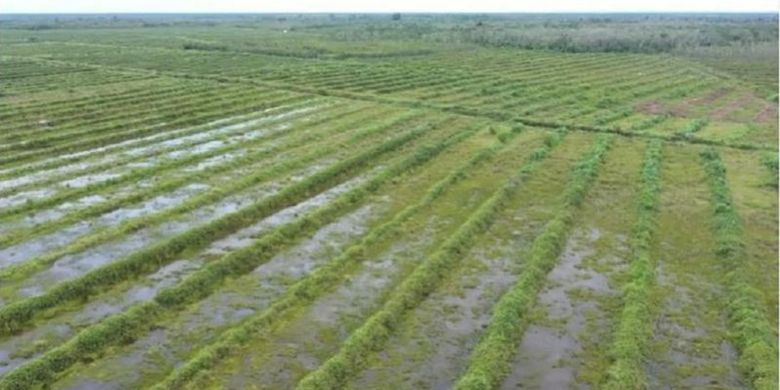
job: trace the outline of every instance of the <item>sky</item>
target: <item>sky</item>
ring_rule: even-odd
[[[89,0],[0,0],[0,13],[97,13],[142,12],[148,13],[163,12],[193,13],[226,12],[289,12],[293,13],[306,12],[690,12],[695,11],[718,12],[777,12],[780,0],[741,0],[735,1],[699,0],[504,0],[398,0],[383,2],[351,0],[300,0],[294,1],[250,0]]]

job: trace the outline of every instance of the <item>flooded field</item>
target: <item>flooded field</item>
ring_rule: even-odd
[[[307,25],[288,34],[311,43],[285,52],[288,19],[260,29],[231,26],[163,26],[101,32],[88,28],[67,30],[68,39],[41,29],[0,30],[0,389],[260,388],[265,389],[595,389],[770,388],[777,380],[777,97],[699,61],[677,55],[512,49],[430,41],[410,49],[391,40],[345,42],[350,32],[333,35],[328,25]]]

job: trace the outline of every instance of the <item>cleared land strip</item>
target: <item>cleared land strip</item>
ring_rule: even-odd
[[[240,152],[239,141],[250,145],[285,133],[286,122],[305,121],[308,116],[322,115],[323,111],[335,108],[325,102],[315,100],[300,104],[285,105],[261,112],[258,116],[234,125],[219,125],[202,132],[133,148],[120,149],[109,155],[103,155],[96,159],[88,159],[72,165],[64,164],[53,170],[42,170],[37,174],[18,176],[0,182],[0,204],[7,208],[4,216],[16,214],[9,209],[21,206],[39,209],[53,204],[51,198],[79,196],[87,187],[96,190],[125,183],[130,176],[135,181],[148,177],[151,169],[158,169],[161,173],[198,164],[215,158]],[[24,201],[31,204],[23,206]]]
[[[147,79],[126,82],[116,85],[109,83],[104,85],[90,86],[84,90],[76,90],[65,96],[54,93],[42,93],[34,94],[26,99],[18,101],[13,100],[0,102],[0,119],[22,120],[25,118],[30,119],[29,115],[46,112],[49,106],[54,113],[70,112],[70,108],[82,108],[130,98],[134,96],[153,95],[160,89],[176,89],[182,87],[176,85],[179,79],[163,77],[151,77]]]
[[[42,153],[53,155],[64,153],[72,153],[107,145],[157,133],[161,129],[169,129],[173,127],[202,123],[203,119],[211,120],[225,117],[224,109],[230,113],[239,102],[259,104],[255,99],[269,92],[248,91],[244,90],[229,94],[225,99],[207,99],[203,101],[196,101],[185,102],[174,110],[162,110],[160,113],[124,121],[110,122],[102,127],[104,131],[96,129],[86,130],[78,130],[79,134],[71,134],[72,137],[54,136],[29,148],[19,148],[18,153],[9,153],[2,160],[2,164],[7,165],[11,163],[27,163],[41,157]],[[291,103],[304,96],[287,96],[276,101]],[[256,105],[255,111],[260,110],[269,106]],[[178,117],[183,114],[193,114],[188,117]],[[81,137],[82,134],[92,134]]]
[[[293,206],[289,207],[218,240],[210,242],[206,248],[194,248],[180,255],[176,261],[167,264],[153,273],[119,284],[104,292],[91,296],[87,305],[73,312],[73,307],[66,306],[49,315],[32,330],[13,337],[0,345],[0,349],[6,350],[14,356],[29,357],[29,352],[25,353],[24,341],[32,339],[47,339],[46,344],[50,347],[61,344],[80,328],[96,323],[108,315],[118,313],[136,303],[152,299],[155,293],[182,280],[197,270],[219,259],[223,253],[237,251],[254,243],[257,238],[274,232],[277,227],[287,224],[302,214],[321,206],[366,180],[364,176],[352,179]],[[9,363],[11,370],[26,360],[18,357]],[[53,328],[69,330],[65,332],[57,332],[55,337],[49,330]],[[342,153],[346,159],[350,153]],[[391,161],[398,160],[393,155]],[[46,350],[37,349],[38,353]],[[274,247],[274,251],[282,249]],[[366,148],[371,144],[370,139]]]
[[[134,183],[154,177],[159,177],[169,172],[205,161],[232,151],[240,150],[242,143],[234,142],[228,142],[224,139],[212,139],[205,142],[199,147],[195,145],[184,145],[164,158],[154,161],[148,166],[142,166],[131,169],[104,170],[100,173],[94,175],[89,175],[85,178],[71,177],[61,185],[17,194],[9,199],[0,199],[0,203],[4,208],[0,213],[0,219],[4,219],[34,210],[39,210],[88,195],[97,193],[129,183]],[[253,136],[259,143],[266,140],[262,133],[255,132],[248,135],[245,140],[247,144],[251,145]],[[303,109],[289,112],[290,119],[307,114],[312,109]],[[281,122],[283,118],[272,119],[270,121]],[[37,191],[42,191],[43,196],[36,196]],[[249,127],[246,131],[256,130]],[[284,131],[277,127],[277,131]]]
[[[14,163],[18,166],[22,163],[29,164],[31,160],[35,160],[47,155],[65,153],[74,153],[114,143],[121,142],[156,133],[161,129],[175,129],[181,126],[194,125],[223,118],[227,115],[238,114],[261,110],[270,107],[269,102],[253,100],[256,96],[266,94],[266,91],[246,90],[233,93],[231,99],[218,99],[194,106],[187,104],[172,111],[166,111],[162,114],[116,123],[110,123],[106,126],[117,130],[104,134],[97,134],[86,139],[76,140],[65,139],[60,142],[44,146],[35,150],[23,150],[18,153],[0,159],[0,164],[7,166]],[[305,95],[290,95],[285,98],[276,100],[276,104],[288,103],[307,98]]]
[[[41,175],[25,176],[1,182],[9,188],[2,193],[10,194],[0,200],[8,209],[3,220],[18,221],[19,212],[40,212],[65,201],[80,199],[85,196],[107,193],[120,193],[127,189],[130,183],[148,187],[163,179],[192,172],[204,172],[215,169],[220,165],[248,156],[250,151],[271,146],[284,140],[287,136],[307,123],[325,118],[331,113],[336,120],[345,110],[346,106],[312,105],[308,107],[287,107],[279,112],[264,112],[259,117],[233,125],[215,127],[206,132],[131,149],[126,149],[114,154],[84,161],[73,166],[64,166]],[[28,213],[25,219],[35,223],[43,221]],[[24,197],[26,204],[12,201]]]
[[[470,175],[443,194],[441,199],[413,216],[399,231],[378,244],[367,248],[357,269],[349,271],[337,288],[318,294],[313,303],[290,319],[281,320],[276,328],[258,333],[242,350],[259,352],[248,356],[242,353],[215,367],[214,373],[196,377],[189,388],[201,388],[228,382],[249,383],[253,381],[268,383],[270,388],[291,388],[306,374],[336,354],[350,336],[393,295],[393,291],[422,263],[436,252],[441,243],[451,237],[471,214],[462,210],[474,210],[487,199],[510,178],[532,156],[549,134],[543,131],[528,129],[526,134],[519,137],[521,148],[517,146],[499,152],[494,161],[502,163],[477,167]],[[570,135],[542,161],[536,171],[525,180],[515,195],[524,198],[541,186],[541,182],[552,185],[550,194],[555,194],[584,143],[591,143],[592,137],[588,134],[576,133]],[[383,343],[391,349],[395,344],[394,334],[401,329],[396,328]],[[374,388],[373,384],[386,382],[378,381],[343,388]],[[376,357],[386,363],[387,350],[383,347]],[[482,234],[474,245],[480,245],[490,234]],[[446,271],[451,277],[459,268],[454,266]],[[496,218],[503,219],[506,213],[502,211]],[[407,313],[401,320],[402,325],[411,313]],[[300,359],[287,359],[292,353]],[[375,354],[368,354],[367,358],[372,360]]]
[[[183,352],[176,357],[177,362],[186,362],[189,352],[194,352],[193,347],[200,346],[223,331],[251,309],[262,310],[295,281],[329,262],[332,256],[370,225],[402,208],[407,200],[420,196],[419,187],[428,185],[431,174],[444,174],[465,152],[494,138],[484,130],[448,149],[429,163],[389,182],[363,203],[356,205],[357,209],[317,230],[316,234],[274,254],[270,260],[259,265],[253,271],[231,279],[231,283],[223,285],[203,300],[186,308],[174,317],[165,317],[157,330],[118,350],[98,365],[87,364],[79,366],[77,376],[69,375],[60,382],[66,383],[88,381],[96,376],[103,377],[102,381],[114,383],[121,387],[146,387],[163,378],[171,367],[155,365],[147,366],[144,377],[129,375],[105,376],[102,367],[111,366],[116,362],[143,352],[147,341],[165,339],[159,348],[170,348]],[[206,253],[222,253],[226,250],[233,251],[252,244],[254,239],[235,237],[213,245]],[[270,228],[293,218],[305,210],[285,210],[284,215],[277,215],[260,224]],[[222,304],[236,299],[245,303],[240,306]],[[311,198],[305,202],[317,206],[323,201]],[[484,129],[485,125],[480,123],[479,128]],[[468,119],[464,124],[473,123]]]
[[[84,96],[74,99],[65,99],[58,97],[43,101],[31,101],[24,103],[6,103],[2,106],[5,110],[0,116],[5,121],[0,126],[4,129],[16,128],[21,125],[32,127],[37,124],[27,122],[43,115],[47,118],[58,123],[77,118],[86,111],[103,108],[109,110],[113,113],[117,106],[125,104],[129,105],[142,104],[144,98],[149,98],[169,96],[174,97],[186,92],[201,92],[206,88],[217,85],[211,81],[201,82],[194,81],[182,83],[177,79],[162,77],[156,77],[153,82],[149,80],[130,82],[101,93]]]
[[[291,100],[286,97],[279,99],[273,99],[267,102],[253,102],[243,105],[226,110],[220,118],[208,120],[201,124],[183,127],[177,127],[178,123],[165,123],[152,125],[157,130],[152,134],[74,152],[63,151],[64,154],[46,157],[33,162],[28,162],[22,166],[0,169],[0,178],[12,180],[3,180],[3,185],[13,186],[18,183],[29,181],[28,177],[36,178],[49,170],[55,169],[60,173],[64,173],[79,169],[81,165],[75,164],[81,161],[99,157],[109,160],[114,161],[115,155],[127,152],[136,153],[138,149],[146,150],[153,148],[155,144],[167,142],[171,143],[182,142],[176,139],[198,138],[205,136],[216,129],[223,128],[229,129],[233,126],[241,126],[241,122],[249,122],[256,116],[301,105],[317,100],[302,96]]]

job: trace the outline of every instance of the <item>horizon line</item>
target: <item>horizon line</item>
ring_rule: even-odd
[[[148,15],[214,15],[247,14],[262,15],[285,14],[387,14],[399,13],[424,15],[429,14],[535,14],[539,15],[550,14],[681,14],[769,14],[778,15],[779,10],[671,10],[667,11],[659,10],[633,10],[621,11],[617,10],[565,11],[464,11],[454,11],[386,10],[380,11],[376,10],[368,11],[328,11],[324,10],[312,11],[193,11],[60,11],[54,12],[20,11],[6,12],[0,10],[0,17],[12,15],[104,15],[125,14]]]

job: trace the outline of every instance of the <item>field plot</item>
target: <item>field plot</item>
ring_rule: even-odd
[[[0,24],[0,389],[262,388],[267,389],[584,389],[775,388],[778,380],[778,151],[777,94],[766,95],[774,81],[766,65],[715,64],[711,50],[693,55],[501,46],[485,37],[468,40],[445,27],[461,19],[396,21],[318,16],[203,21],[195,17],[160,23],[151,15],[144,27],[120,20],[100,27],[78,20],[50,30],[23,21]]]

